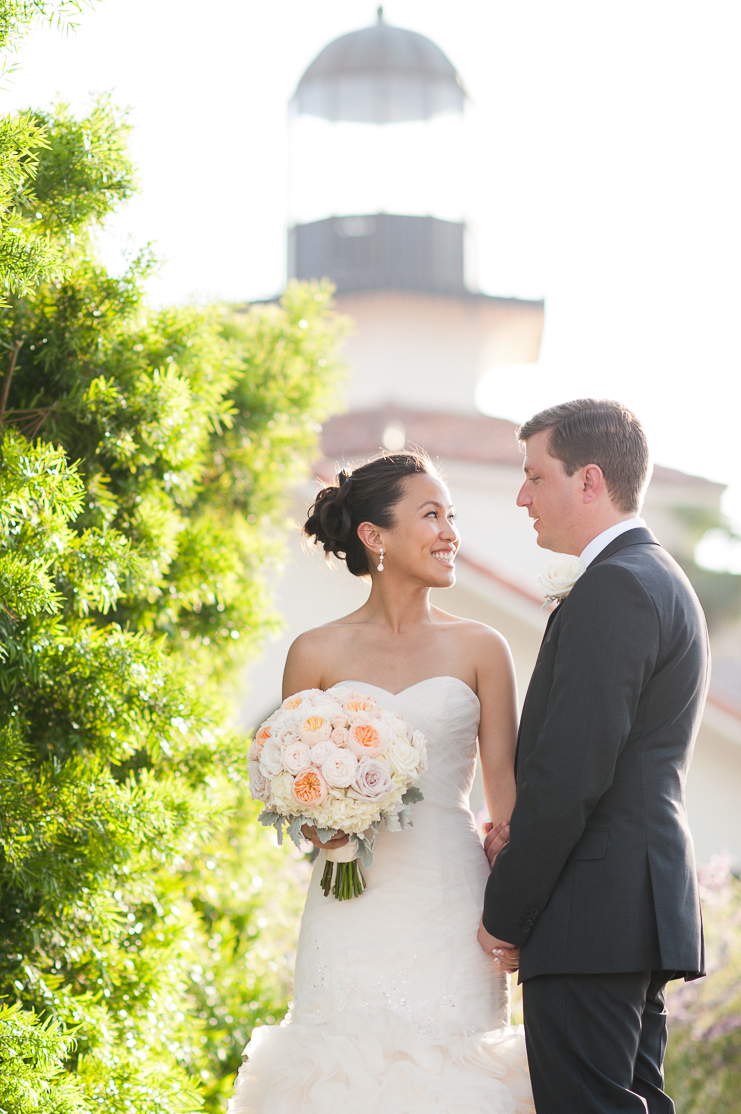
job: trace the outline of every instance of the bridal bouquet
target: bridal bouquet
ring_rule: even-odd
[[[258,729],[248,752],[251,795],[266,805],[259,818],[263,824],[275,826],[281,844],[284,824],[297,847],[302,839],[301,826],[308,823],[316,828],[321,842],[326,842],[340,830],[353,836],[348,845],[328,852],[322,884],[326,897],[332,889],[337,900],[358,896],[366,886],[357,861],[367,868],[372,865],[376,833],[382,820],[392,832],[411,827],[410,805],[424,798],[415,783],[427,767],[426,740],[422,732],[412,730],[400,715],[393,713],[364,693],[342,688],[304,690],[288,698]]]

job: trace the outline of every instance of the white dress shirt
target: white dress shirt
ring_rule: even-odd
[[[607,546],[611,541],[630,530],[646,526],[645,520],[637,516],[626,520],[619,522],[603,531],[588,543],[580,555],[581,560],[588,566]]]

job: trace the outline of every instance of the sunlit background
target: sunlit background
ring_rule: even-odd
[[[441,465],[454,497],[462,541],[452,588],[432,591],[432,604],[500,631],[510,645],[520,697],[526,692],[548,619],[537,577],[545,557],[515,496],[523,478],[514,424],[546,405],[582,395],[621,398],[645,420],[657,466],[645,497],[645,520],[694,585],[707,615],[714,668],[687,784],[688,817],[701,874],[710,977],[672,989],[667,1082],[680,1114],[740,1112],[741,954],[741,575],[741,514],[739,387],[741,12],[740,0],[456,0],[387,0],[380,26],[376,0],[83,0],[77,30],[34,29],[1,86],[6,110],[70,102],[45,163],[61,168],[41,205],[66,204],[51,240],[71,262],[69,282],[9,306],[1,321],[8,350],[0,419],[27,435],[4,475],[8,492],[27,490],[30,475],[48,503],[29,533],[10,515],[3,688],[10,721],[3,787],[12,812],[3,877],[15,907],[0,1012],[23,1041],[0,1075],[0,1094],[46,1094],[48,1108],[109,1100],[139,1113],[180,1104],[199,1075],[209,1114],[224,1110],[252,1026],[281,1020],[293,990],[290,971],[308,870],[257,823],[241,774],[247,736],[280,702],[287,648],[300,633],[363,606],[369,585],[305,545],[299,529],[321,483],[380,450],[423,445]],[[74,177],[82,116],[101,92],[130,109],[130,146],[142,189],[99,234],[106,274],[83,252],[66,249],[77,207],[109,203],[100,174],[121,176],[119,194],[129,192],[127,157],[105,149],[106,110],[82,137],[95,165]],[[106,283],[148,242],[162,262],[143,299],[127,284]],[[89,507],[66,535],[58,524],[77,511],[60,462],[78,460]],[[328,275],[336,284],[337,320],[321,287],[286,282]],[[480,768],[469,801],[480,821],[486,810]],[[75,1075],[58,1071],[75,1035]],[[29,208],[20,227],[38,231]],[[235,425],[221,428],[227,404]]]
[[[387,21],[429,35],[452,59],[471,95],[465,124],[468,156],[424,164],[421,180],[440,207],[462,205],[477,242],[475,265],[479,287],[485,293],[547,299],[545,336],[538,364],[493,370],[481,382],[477,403],[487,413],[519,419],[550,402],[582,394],[619,397],[644,418],[658,462],[730,484],[724,508],[741,521],[741,484],[736,429],[741,401],[737,321],[741,280],[741,161],[737,152],[741,75],[738,62],[741,10],[736,2],[627,2],[617,5],[536,0],[391,0],[385,6]],[[44,105],[57,95],[82,108],[93,91],[111,90],[118,103],[132,106],[133,153],[140,169],[142,193],[112,225],[105,251],[112,258],[128,236],[136,245],[152,239],[165,262],[151,292],[162,302],[217,296],[241,301],[275,295],[285,282],[285,228],[289,216],[313,219],[313,212],[290,213],[289,184],[301,171],[298,143],[288,173],[286,107],[301,73],[327,41],[376,19],[370,0],[271,0],[212,0],[207,12],[192,0],[109,0],[81,17],[79,29],[60,49],[58,31],[41,29],[29,37],[4,98],[13,106]],[[741,570],[741,554],[720,536],[703,550],[705,562]],[[306,210],[326,200],[331,167],[324,182],[301,193]],[[403,213],[403,196],[418,185],[400,172],[392,205]],[[345,174],[355,173],[352,148],[348,147]]]

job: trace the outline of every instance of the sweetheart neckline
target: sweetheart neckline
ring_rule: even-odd
[[[356,685],[361,686],[365,685],[376,689],[395,698],[401,696],[415,688],[433,681],[451,680],[456,681],[463,686],[477,702],[480,707],[480,700],[478,696],[470,686],[460,678],[450,675],[441,675],[439,676],[429,677],[404,688],[395,693],[383,687],[370,682],[350,679],[346,679],[337,682],[330,688],[334,688],[346,685]]]

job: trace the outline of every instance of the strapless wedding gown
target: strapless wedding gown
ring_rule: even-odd
[[[254,1028],[228,1114],[529,1114],[533,1111],[523,1031],[509,1026],[509,982],[479,946],[476,937],[489,868],[468,803],[474,773],[480,706],[474,691],[456,677],[434,677],[395,694],[361,681],[347,680],[341,686],[367,692],[426,735],[429,767],[419,782],[425,800],[412,806],[413,828],[394,834],[380,827],[373,866],[364,872],[368,887],[360,897],[340,902],[324,895],[319,884],[326,856],[322,852],[315,865],[300,929],[292,1006],[283,1024]]]

